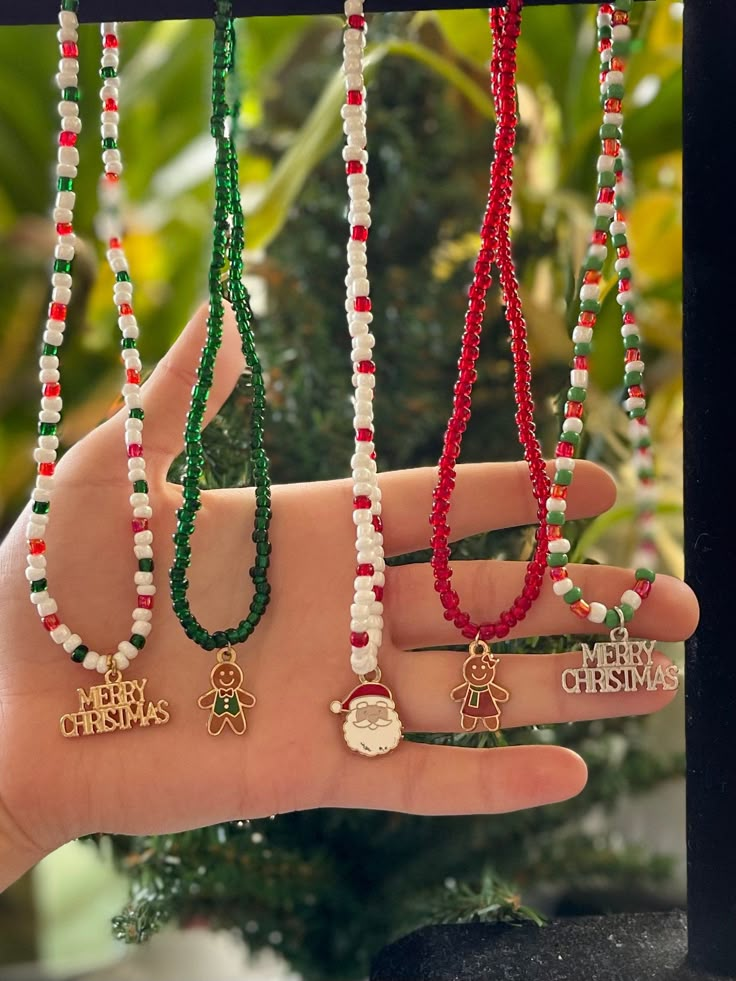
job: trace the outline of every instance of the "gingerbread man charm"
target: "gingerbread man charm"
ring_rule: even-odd
[[[243,734],[247,727],[244,709],[253,707],[256,703],[256,698],[242,687],[244,680],[242,669],[237,665],[235,651],[231,648],[225,648],[217,653],[217,663],[211,673],[212,688],[198,699],[198,707],[211,710],[208,721],[208,732],[212,735],[219,735],[227,724],[237,735]]]
[[[471,731],[475,729],[481,719],[486,729],[494,732],[500,729],[501,709],[498,703],[508,701],[511,693],[494,682],[496,670],[499,660],[493,657],[487,644],[479,640],[474,640],[469,647],[469,656],[464,663],[463,670],[464,682],[449,693],[454,701],[462,701],[461,712],[461,726],[464,731]]]

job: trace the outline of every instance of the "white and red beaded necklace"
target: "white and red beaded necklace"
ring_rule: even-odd
[[[623,103],[626,61],[630,46],[629,14],[634,0],[621,0],[600,5],[597,17],[603,121],[600,132],[602,151],[597,161],[598,183],[594,229],[584,265],[579,318],[573,331],[574,357],[562,431],[556,452],[557,470],[547,508],[549,547],[547,562],[554,590],[578,617],[611,628],[610,641],[583,647],[582,667],[564,670],[560,681],[566,693],[585,693],[633,691],[639,688],[672,690],[678,686],[677,666],[658,666],[653,662],[654,641],[629,641],[627,626],[642,603],[649,595],[656,575],[649,567],[636,568],[634,586],[624,591],[617,605],[609,609],[603,602],[587,602],[567,571],[570,543],[563,535],[567,491],[574,478],[575,456],[583,430],[584,405],[588,383],[588,357],[600,307],[601,272],[607,256],[609,238],[616,251],[617,301],[621,307],[626,396],[623,403],[630,419],[630,436],[639,488],[639,522],[643,540],[639,554],[648,559],[654,549],[648,532],[651,519],[653,468],[650,431],[646,419],[646,397],[642,382],[645,365],[641,351],[641,331],[637,321],[631,271],[631,260],[624,209],[626,180],[622,147]]]
[[[28,550],[26,577],[30,585],[30,598],[52,639],[85,668],[105,675],[105,684],[79,690],[79,711],[61,716],[61,733],[68,737],[126,729],[134,725],[164,724],[168,719],[167,702],[144,703],[145,680],[122,684],[122,672],[144,647],[150,630],[154,597],[152,535],[148,525],[151,514],[142,444],[143,414],[140,390],[141,363],[137,348],[138,327],[132,307],[132,286],[118,228],[117,210],[118,182],[123,167],[117,141],[119,79],[117,24],[102,24],[101,94],[102,104],[101,125],[104,171],[100,186],[108,245],[107,259],[115,276],[114,301],[118,309],[126,379],[121,391],[128,411],[125,432],[131,494],[133,546],[137,564],[134,580],[137,596],[130,637],[120,642],[115,653],[101,654],[89,648],[60,618],[56,601],[49,594],[46,573],[46,533],[52,497],[62,407],[59,351],[63,342],[68,306],[71,300],[76,239],[73,226],[75,198],[74,186],[79,160],[76,144],[82,126],[79,114],[78,61],[78,0],[62,0],[58,35],[61,57],[56,81],[62,96],[58,106],[61,124],[57,168],[57,193],[53,214],[57,236],[51,281],[52,293],[39,365],[42,390],[38,443],[34,456],[39,468],[31,499],[31,515],[27,528]]]
[[[367,270],[367,243],[371,221],[367,168],[366,97],[363,74],[366,27],[362,0],[346,0],[344,6],[345,18],[343,68],[346,92],[342,115],[346,142],[343,152],[347,175],[350,235],[347,246],[346,307],[348,327],[352,342],[354,401],[355,452],[351,460],[353,487],[353,519],[356,529],[356,574],[350,624],[351,666],[360,682],[343,701],[334,700],[330,707],[335,714],[346,713],[343,726],[344,739],[351,750],[367,757],[383,755],[394,749],[402,739],[402,727],[390,689],[382,684],[378,658],[382,641],[385,568],[381,514],[381,492],[378,486],[374,433],[373,401],[375,384],[374,337],[370,328],[372,320],[369,280]]]

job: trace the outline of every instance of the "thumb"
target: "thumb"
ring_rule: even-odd
[[[200,354],[206,339],[208,307],[205,303],[197,311],[142,387],[142,396],[145,415],[144,444],[146,456],[153,465],[166,469],[183,447],[183,434],[193,386],[196,382]],[[233,389],[245,366],[234,314],[229,304],[225,304],[221,346],[218,352],[213,381],[204,418],[205,426],[215,416]],[[123,435],[127,411],[122,409],[92,434],[98,445],[98,453],[104,454],[103,444],[117,447]]]

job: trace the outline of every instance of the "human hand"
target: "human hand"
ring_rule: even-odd
[[[145,386],[145,436],[159,592],[150,639],[128,676],[149,678],[147,697],[168,699],[171,719],[168,725],[73,740],[60,737],[58,718],[76,710],[76,688],[100,682],[47,639],[29,600],[23,574],[27,515],[21,515],[0,549],[0,889],[44,855],[75,836],[98,831],[127,834],[175,832],[227,820],[323,806],[387,809],[422,814],[501,812],[567,799],[583,788],[587,772],[581,757],[559,746],[534,746],[484,750],[405,743],[393,754],[368,761],[348,751],[329,703],[352,689],[348,638],[354,559],[350,480],[288,485],[273,488],[271,604],[255,634],[238,652],[247,690],[257,695],[245,735],[211,738],[197,699],[207,689],[215,657],[188,640],[170,609],[167,576],[180,489],[166,481],[167,468],[178,452],[206,318],[202,308]],[[129,628],[129,611],[134,603],[122,415],[115,416],[71,448],[57,468],[57,485],[47,537],[49,586],[67,623],[100,651],[114,650]],[[408,731],[459,731],[459,713],[448,694],[459,680],[463,654],[445,651],[407,652],[458,643],[457,630],[443,619],[428,564],[387,569],[381,667]],[[249,606],[253,494],[247,488],[204,492],[193,542],[190,595],[193,612],[210,631],[239,622]],[[495,679],[512,694],[503,715],[503,727],[647,713],[663,708],[674,695],[663,691],[573,696],[560,690],[561,670],[579,664],[580,654],[503,656]],[[449,519],[455,539],[490,529],[533,522],[536,511],[524,463],[461,466]],[[386,555],[398,554],[426,546],[434,469],[382,474]],[[523,562],[457,562],[453,582],[473,615],[489,619],[518,593],[525,569]],[[636,618],[637,636],[673,641],[690,635],[698,618],[695,597],[683,583],[662,575]],[[601,468],[580,463],[567,509],[572,519],[598,514],[614,502],[614,484]],[[578,623],[545,583],[542,596],[511,636],[569,633]],[[242,368],[238,336],[229,318],[208,409],[209,419],[228,395]],[[574,580],[595,596],[617,598],[632,580],[629,570],[587,566],[574,569]]]

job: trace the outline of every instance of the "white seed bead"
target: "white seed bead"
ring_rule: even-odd
[[[45,555],[41,554],[37,555],[33,554],[29,554],[27,557],[28,567],[43,570],[46,566],[46,560]],[[43,576],[39,577],[43,579]]]
[[[43,538],[45,531],[45,527],[39,523],[34,521],[35,522],[29,522],[26,527],[26,537],[28,540],[39,539]],[[38,517],[36,514],[34,517]]]
[[[149,506],[139,506],[133,509],[133,517],[135,518],[150,519],[153,515],[153,509]]]
[[[38,615],[42,618],[53,615],[58,611],[58,607],[56,601],[50,598],[47,600],[38,604],[37,609]]]
[[[597,164],[597,172],[602,173],[612,171],[614,166],[615,160],[613,156],[603,154],[598,157]]]
[[[130,663],[129,659],[121,652],[117,651],[113,656],[113,660],[116,668],[121,671],[128,667]]]
[[[607,250],[606,246],[602,245],[593,244],[588,247],[588,255],[594,258],[605,260],[607,256]]]
[[[51,598],[47,590],[38,592],[32,593],[30,595],[31,603],[36,606],[38,606]]]
[[[153,573],[149,572],[139,572],[134,573],[134,583],[137,585],[149,585],[153,583]]]
[[[639,397],[629,397],[622,403],[627,412],[632,410],[646,407],[646,399]]]
[[[146,637],[150,634],[152,627],[151,623],[146,621],[134,621],[131,632],[141,636]]]
[[[570,382],[573,387],[587,388],[589,375],[587,370],[577,369],[573,369],[570,373]]]
[[[562,538],[560,539],[550,540],[548,544],[548,549],[549,553],[565,553],[569,552],[571,546],[569,540]]]
[[[136,586],[136,590],[139,596],[151,596],[155,595],[157,590],[155,585],[149,584],[142,584]]]
[[[565,512],[567,507],[567,502],[565,499],[551,497],[546,500],[546,509],[549,511],[554,511]]]
[[[605,617],[607,610],[606,606],[604,604],[597,602],[590,602],[590,608],[587,619],[594,623],[600,623],[604,622]]]
[[[642,599],[634,590],[626,590],[621,597],[621,603],[630,605],[636,611],[641,605]]]
[[[353,603],[350,608],[350,614],[353,619],[361,621],[361,622],[366,621],[370,614],[371,608],[369,604],[361,604]]]
[[[51,638],[56,644],[62,645],[71,635],[71,630],[66,624],[61,624],[50,633]]]
[[[568,577],[553,582],[553,590],[557,596],[563,596],[569,589],[573,588],[573,581]]]
[[[582,301],[589,300],[598,300],[600,293],[600,287],[596,284],[585,284],[580,288],[579,297]]]
[[[134,534],[134,541],[135,545],[150,545],[153,540],[153,535],[151,531],[147,530],[146,531],[138,532]]]
[[[153,558],[153,551],[150,545],[135,545],[133,550],[135,557],[139,559],[146,558]]]
[[[28,581],[32,582],[46,578],[45,577],[45,572],[43,568],[36,568],[32,566],[27,566],[25,572],[25,576]]]
[[[570,432],[581,433],[583,429],[583,424],[581,418],[571,417],[565,419],[563,425],[563,432]]]
[[[101,656],[98,660],[96,665],[96,669],[98,673],[102,674],[106,673],[109,668],[109,662],[107,656]]]
[[[69,637],[64,641],[62,643],[63,648],[66,652],[71,654],[82,642],[81,637],[77,634],[71,633]]]
[[[132,617],[134,621],[138,620],[143,621],[150,621],[152,618],[152,610],[148,609],[140,608],[136,608],[133,612]]]
[[[136,468],[129,470],[128,477],[129,481],[134,482],[146,479],[146,473],[143,469],[136,467]]]
[[[96,652],[89,650],[82,663],[84,668],[91,670],[96,670],[98,663],[100,660],[100,655]]]

